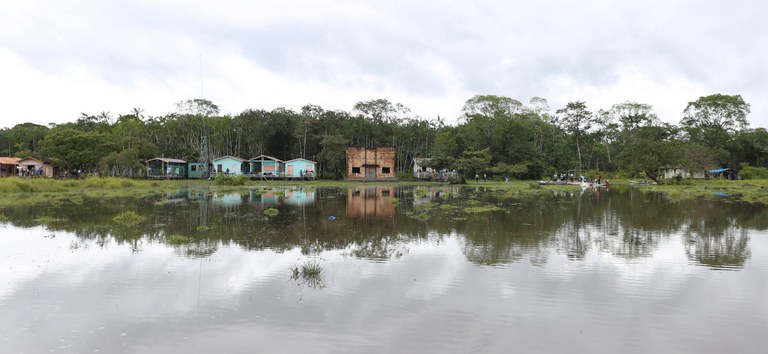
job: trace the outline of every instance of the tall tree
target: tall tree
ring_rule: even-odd
[[[680,124],[687,133],[691,141],[700,143],[712,149],[717,149],[724,146],[734,133],[747,128],[749,124],[745,117],[750,113],[750,105],[744,101],[740,95],[732,95],[714,94],[701,97],[695,101],[689,102],[684,111],[684,116]]]
[[[558,122],[564,130],[572,135],[575,142],[579,169],[583,169],[581,142],[585,134],[592,126],[595,120],[594,116],[587,108],[586,103],[582,101],[568,102],[566,107],[556,111]]]

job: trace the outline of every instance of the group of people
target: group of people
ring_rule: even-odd
[[[579,182],[584,183],[588,182],[600,185],[602,181],[602,176],[598,175],[594,180],[589,181],[582,175],[579,176],[577,180],[573,172],[568,175],[564,173],[559,174],[555,173],[553,176],[553,181],[562,182]]]
[[[19,170],[19,177],[26,178],[34,178],[44,176],[44,171],[42,167],[40,167],[36,169],[34,168],[23,168]]]

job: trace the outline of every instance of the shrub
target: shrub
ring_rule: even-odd
[[[235,186],[240,186],[244,185],[249,179],[247,176],[243,175],[219,174],[215,178],[216,185]]]
[[[739,174],[742,179],[749,180],[764,179],[768,179],[768,168],[752,166],[749,165],[749,163],[741,163],[741,170]]]

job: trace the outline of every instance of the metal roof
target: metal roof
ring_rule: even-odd
[[[21,159],[20,158],[8,157],[0,157],[0,164],[9,165],[17,165],[18,163]]]
[[[160,161],[168,163],[186,163],[186,161],[185,160],[170,158],[154,158],[146,161],[147,162],[156,161]]]

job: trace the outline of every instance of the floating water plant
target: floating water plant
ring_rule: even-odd
[[[128,211],[120,214],[114,217],[113,220],[114,222],[125,225],[130,225],[138,223],[146,219],[144,217],[138,214],[133,211]]]
[[[267,209],[262,212],[269,217],[273,217],[278,215],[279,214],[279,210],[275,208],[271,207]]]
[[[187,236],[176,234],[174,234],[168,237],[167,238],[167,242],[172,245],[180,245],[192,243],[195,240],[192,238]]]

